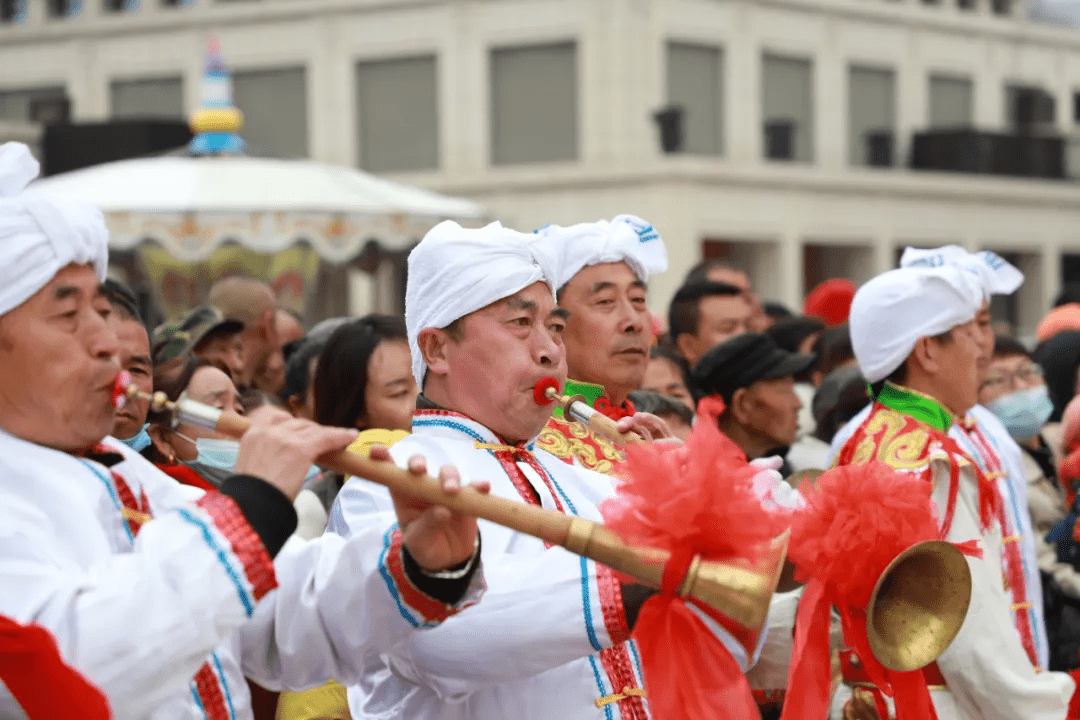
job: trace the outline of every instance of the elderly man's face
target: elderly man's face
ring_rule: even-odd
[[[977,342],[980,355],[978,361],[980,380],[986,376],[993,354],[995,339],[993,324],[988,301],[984,301],[975,318],[975,338]]]
[[[934,343],[937,347],[936,359],[938,380],[941,388],[939,401],[955,414],[962,415],[978,402],[978,392],[983,374],[979,368],[985,348],[981,338],[977,320],[973,320],[953,328],[949,339],[943,340],[927,339],[927,343]]]
[[[791,445],[795,441],[798,427],[798,412],[803,405],[794,391],[794,378],[790,376],[780,378],[757,381],[745,390],[741,398],[735,398],[732,402],[739,402],[741,409],[745,415],[740,418],[748,433],[767,440],[775,447]]]
[[[564,321],[546,284],[537,282],[517,293],[462,318],[456,340],[449,336],[444,345],[441,359],[427,358],[430,366],[427,383],[432,384],[432,373],[437,373],[445,395],[442,399],[449,409],[463,413],[484,425],[508,441],[519,442],[537,435],[550,417],[552,405],[541,406],[534,401],[533,390],[537,382],[546,377],[555,377],[562,386],[566,378],[565,352],[562,337]]]
[[[130,374],[131,382],[139,391],[148,395],[153,394],[153,382],[149,340],[146,330],[140,322],[113,311],[106,321],[119,340],[119,358],[122,369]],[[127,400],[123,408],[117,411],[116,418],[111,434],[116,438],[125,439],[135,436],[145,424],[149,405],[149,401],[145,399]]]
[[[645,286],[624,261],[586,266],[574,276],[560,292],[560,305],[568,311],[564,336],[569,374],[575,379],[602,385],[609,390],[616,389],[626,392],[640,388],[648,363],[651,323],[646,305]]]
[[[84,265],[69,265],[58,272],[51,282],[22,304],[0,318],[0,427],[16,436],[38,444],[66,451],[84,450],[94,445],[112,430],[116,412],[111,399],[113,383],[120,369],[117,337],[106,321],[111,309],[108,300],[100,293],[98,280],[92,268]]]

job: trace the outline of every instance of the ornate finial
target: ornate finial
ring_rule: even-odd
[[[195,154],[241,153],[244,149],[244,142],[237,134],[243,123],[242,113],[233,105],[231,72],[226,65],[220,53],[220,43],[215,35],[209,39],[203,78],[203,89],[202,106],[191,115],[190,128],[196,136],[188,147]]]

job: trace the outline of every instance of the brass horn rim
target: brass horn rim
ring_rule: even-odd
[[[929,540],[913,545],[897,555],[880,575],[873,590],[867,610],[866,627],[868,643],[874,656],[883,667],[893,671],[904,672],[918,670],[936,660],[955,638],[962,625],[970,603],[972,583],[970,569],[963,553],[951,543],[939,540]],[[879,607],[880,597],[887,583],[891,584],[895,569],[918,556],[936,556],[942,564],[944,572],[939,595],[942,599],[936,617],[927,621],[928,612],[924,612],[922,619],[928,626],[915,628],[910,641],[906,643],[892,642],[875,629],[883,609]],[[898,620],[901,624],[891,636],[906,634],[907,627],[903,620]]]

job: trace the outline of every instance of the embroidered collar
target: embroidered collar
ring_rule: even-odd
[[[512,445],[485,426],[462,413],[442,408],[420,394],[417,400],[417,408],[413,417],[412,429],[414,434],[459,439],[470,439],[482,445],[495,446],[533,451],[537,437],[531,438],[528,442]]]
[[[612,419],[617,420],[635,413],[634,405],[627,399],[620,407],[612,405],[610,400],[606,397],[604,387],[600,385],[573,380],[568,378],[562,393],[569,396],[582,396],[590,406]],[[564,413],[558,406],[552,414],[560,418]]]
[[[887,382],[877,397],[877,401],[891,409],[910,416],[928,425],[941,432],[947,432],[954,422],[954,416],[936,400],[928,395],[906,387]]]

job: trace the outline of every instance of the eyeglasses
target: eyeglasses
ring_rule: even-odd
[[[1021,385],[1026,386],[1042,379],[1044,375],[1042,367],[1036,364],[1032,364],[1010,373],[996,373],[987,377],[981,386],[981,390],[999,391],[1008,388],[1014,388]]]

